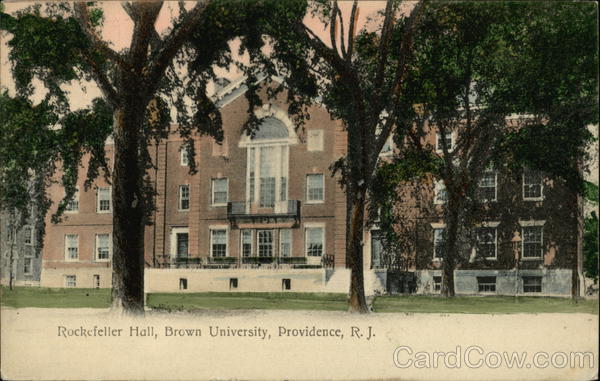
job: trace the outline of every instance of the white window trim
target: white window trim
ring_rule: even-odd
[[[544,184],[543,177],[541,178],[540,185],[540,192],[541,196],[539,197],[525,197],[525,173],[523,173],[522,176],[521,186],[522,192],[522,197],[523,201],[543,201],[544,199]]]
[[[189,227],[172,227],[171,229],[170,240],[170,255],[171,259],[176,259],[177,255],[177,234],[183,234],[187,233],[188,235],[188,245],[189,245],[189,231]],[[189,246],[188,247],[188,257],[189,255]]]
[[[98,187],[96,191],[96,213],[105,214],[112,213],[113,206],[112,197],[112,187]],[[102,189],[107,189],[109,190],[108,195],[109,193],[109,210],[100,210],[100,190]]]
[[[243,228],[245,229],[240,229],[240,240],[239,255],[241,258],[245,258],[243,252],[243,247],[244,243],[243,238],[243,232],[245,231],[249,231],[250,233],[250,255],[246,258],[256,256],[254,244],[254,235],[255,237],[254,230],[256,229],[249,229]],[[212,233],[210,233],[211,235],[211,240],[212,238]],[[212,251],[212,244],[211,246],[211,253]]]
[[[93,254],[94,261],[99,262],[109,262],[112,258],[112,234],[108,233],[96,233],[95,235],[94,248],[94,256]],[[104,259],[98,258],[98,236],[100,235],[108,235],[108,242],[109,240],[108,247],[109,253],[107,259]]]
[[[309,258],[323,258],[326,254],[327,250],[326,249],[326,224],[318,222],[306,222],[303,227],[304,229],[303,233],[304,235],[304,257]],[[310,228],[322,228],[322,236],[323,250],[321,256],[308,256],[308,250],[307,229]]]
[[[476,277],[477,289],[477,293],[482,294],[491,294],[489,295],[497,294],[498,286],[498,276],[496,275],[487,275],[481,277],[491,277],[495,278],[495,282],[493,283],[494,285],[495,291],[479,291],[479,287],[480,283],[478,279],[477,278],[479,277]],[[484,284],[492,284],[490,283],[481,283]]]
[[[183,212],[187,212],[190,210],[191,202],[191,192],[190,185],[188,184],[180,184],[178,187],[178,211]],[[188,190],[188,208],[183,210],[182,205],[182,200],[183,202],[182,193],[182,187],[184,187],[187,186]]]
[[[298,144],[299,140],[296,133],[294,124],[291,120],[286,112],[273,104],[264,104],[262,108],[257,108],[254,112],[257,118],[261,119],[264,118],[272,117],[282,122],[288,131],[288,138],[284,139],[276,139],[260,140],[260,144],[265,143],[267,144],[272,143],[282,145],[280,144],[294,145]],[[242,133],[241,137],[238,144],[238,147],[243,148],[256,144],[256,142],[251,140],[251,138],[247,133]]]
[[[75,190],[74,196],[72,201],[77,201],[77,209],[73,210],[68,210],[65,206],[65,210],[64,213],[67,214],[75,214],[79,213],[79,209],[80,193],[79,187],[76,187],[76,192]],[[68,204],[67,202],[67,207],[70,202],[70,200]]]
[[[484,174],[494,173],[494,185],[495,183],[494,190],[494,198],[490,200],[483,200],[481,201],[488,202],[497,202],[498,197],[498,172],[494,170],[495,171],[489,170],[491,171],[485,171]],[[481,188],[485,188],[478,185],[478,189]]]
[[[79,235],[77,234],[65,234],[64,237],[64,257],[66,262],[78,262],[79,260],[80,255],[79,240]],[[68,235],[73,235],[77,237],[77,258],[73,259],[69,257],[67,242],[67,236],[70,236]]]
[[[325,182],[325,177],[323,173],[310,173],[305,176],[305,203],[308,204],[324,204],[325,202],[326,195]],[[309,186],[308,177],[310,176],[314,176],[319,174],[322,178],[323,199],[321,200],[309,200]]]
[[[315,129],[313,130],[307,130],[307,152],[320,152],[324,150],[324,129]],[[316,141],[311,143],[311,133],[315,137]]]
[[[475,227],[480,228],[493,228],[494,230],[494,256],[486,257],[484,258],[487,260],[493,260],[493,261],[497,260],[498,248],[498,232],[497,227],[499,224],[499,222],[491,222],[493,223],[481,224]],[[477,245],[479,244],[478,237],[478,236],[476,232]],[[477,247],[474,249],[477,250]]]
[[[183,144],[180,149],[180,166],[189,166],[189,156],[186,148]]]
[[[280,229],[279,230],[279,244],[278,253],[277,253],[279,257],[282,257],[282,251],[281,249],[283,241],[282,238],[282,232],[285,230],[289,231],[289,238],[290,250],[288,258],[293,256],[293,233],[292,229],[286,228],[282,228]]]
[[[64,282],[65,288],[76,288],[77,286],[77,276],[73,274],[65,274],[64,277]],[[67,278],[69,277],[73,277],[75,282],[73,286],[69,286],[68,283]]]
[[[226,248],[225,257],[229,257],[230,255],[229,234],[229,230],[228,225],[210,225],[209,228],[209,255],[212,259],[213,257],[213,236],[212,232],[216,230],[225,230],[226,234],[225,238],[226,242]],[[217,257],[220,258],[224,258],[222,257]]]
[[[26,275],[32,275],[33,271],[33,258],[31,257],[25,257],[24,259],[23,270],[23,274]],[[25,271],[26,267],[25,264],[28,260],[30,263],[29,267],[29,271]]]
[[[438,195],[442,190],[446,191],[446,197],[448,194],[445,185],[443,181],[444,180],[436,180],[434,186],[434,204],[437,205],[445,205],[447,201],[438,200]]]
[[[443,147],[439,147],[438,145],[439,139],[442,135],[438,132],[436,132],[435,139],[435,147],[436,153],[441,154],[443,154]],[[456,134],[455,130],[450,132],[450,137],[452,141],[452,145],[451,149],[448,150],[448,153],[452,153],[456,146]]]
[[[34,244],[34,230],[32,225],[25,225],[24,224],[23,229],[24,233],[28,228],[30,232],[29,237],[29,241],[31,242],[25,242],[25,240],[23,241],[25,245],[29,246],[33,246]]]
[[[543,227],[546,221],[520,221],[521,229],[521,242],[520,261],[538,261],[544,259],[544,245],[543,247],[544,239],[544,231]],[[541,249],[540,247],[540,255],[535,257],[524,257],[524,246],[525,242],[524,235],[524,227],[542,227],[541,233],[540,240]]]
[[[276,255],[275,248],[275,235],[273,231],[273,229],[267,229],[269,228],[264,229],[260,228],[262,229],[256,229],[256,256],[260,258],[260,243],[259,239],[260,235],[260,232],[270,232],[271,234],[271,243],[270,241],[271,249],[271,257],[275,257]]]
[[[229,200],[229,181],[227,177],[222,177],[220,178],[212,178],[211,181],[211,206],[216,207],[220,207],[227,206],[227,204]],[[225,180],[226,184],[226,191],[227,195],[226,200],[224,203],[216,203],[214,202],[215,194],[215,180]]]

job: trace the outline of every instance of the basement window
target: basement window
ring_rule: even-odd
[[[282,289],[285,290],[291,290],[291,279],[285,278],[283,279],[282,280]]]
[[[538,293],[542,292],[542,278],[538,276],[524,276],[522,277],[523,281],[523,292],[525,293],[534,292]]]
[[[238,278],[230,278],[229,281],[229,288],[232,289],[237,289],[238,287]]]
[[[477,277],[478,291],[478,292],[487,293],[495,293],[496,291],[496,277],[494,276],[484,276],[482,277]]]
[[[180,278],[179,281],[179,289],[182,290],[187,290],[188,285],[187,280],[186,278]]]

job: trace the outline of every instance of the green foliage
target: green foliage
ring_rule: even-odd
[[[583,240],[584,270],[586,276],[593,279],[596,283],[598,279],[598,259],[599,243],[598,236],[599,232],[598,227],[598,217],[594,211],[584,220],[584,236]]]
[[[585,187],[584,196],[586,200],[593,203],[598,204],[599,196],[599,192],[598,185],[588,181],[585,181]]]

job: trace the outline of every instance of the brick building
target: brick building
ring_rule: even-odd
[[[344,193],[329,166],[346,152],[346,137],[341,122],[333,120],[321,105],[310,108],[311,117],[302,129],[296,129],[286,112],[285,97],[270,101],[254,113],[263,120],[260,129],[253,137],[242,133],[242,126],[247,118],[246,87],[242,79],[222,86],[215,97],[223,118],[224,140],[218,145],[212,138],[204,137],[195,139],[197,174],[189,175],[188,158],[178,134],[174,133],[151,150],[157,169],[150,172],[158,194],[152,226],[147,227],[145,236],[146,292],[253,291],[304,291],[348,292],[349,271],[346,267],[345,240],[346,205]],[[481,186],[496,198],[490,201],[489,220],[480,232],[479,244],[467,249],[489,253],[481,261],[476,254],[473,261],[457,270],[457,293],[514,293],[515,287],[521,292],[541,288],[541,293],[564,295],[570,294],[571,260],[575,256],[577,220],[573,195],[528,172],[520,179],[493,172],[487,175]],[[83,187],[85,168],[81,168],[79,193],[70,204],[63,223],[52,225],[48,220],[40,285],[50,287],[110,287],[111,249],[112,211],[110,186],[100,177],[87,192]],[[376,225],[365,231],[365,284],[367,293],[389,290],[435,293],[439,288],[440,259],[436,257],[437,238],[443,226],[435,188],[429,182],[425,190],[402,206],[407,210],[407,226],[411,226],[412,251],[402,254],[412,259],[400,275],[384,258]],[[515,267],[514,232],[522,238],[522,256]],[[414,286],[399,286],[398,280],[410,273]],[[56,186],[51,189],[52,198],[57,202],[65,193]],[[107,144],[107,156],[112,158],[112,146]],[[388,145],[382,155],[392,153]]]

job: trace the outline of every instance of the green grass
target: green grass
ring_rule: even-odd
[[[188,293],[184,294],[160,293],[148,295],[147,303],[149,307],[170,310],[237,310],[241,309],[300,310],[316,310],[343,311],[347,310],[347,296],[343,294],[313,293],[228,293],[211,292],[207,293]]]
[[[0,305],[18,308],[30,307],[51,308],[106,308],[110,306],[110,289],[104,289],[57,288],[21,287],[16,287],[12,290],[4,286],[0,288]]]
[[[376,298],[373,305],[375,312],[435,313],[455,313],[488,314],[493,313],[500,314],[523,313],[591,313],[598,314],[598,300],[582,300],[576,302],[570,299],[553,297],[521,297],[499,296],[480,297],[474,296],[461,296],[448,299],[437,296],[382,296]]]

